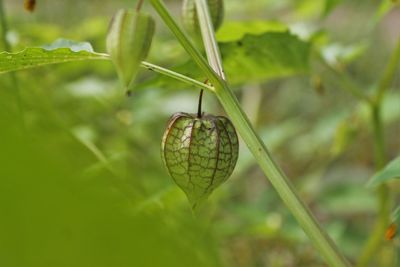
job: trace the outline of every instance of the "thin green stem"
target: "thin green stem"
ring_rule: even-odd
[[[375,170],[378,171],[384,167],[386,163],[384,130],[381,112],[383,104],[383,99],[387,90],[395,75],[396,68],[400,62],[400,39],[399,37],[397,44],[378,84],[374,98],[372,103],[370,103],[371,115],[371,120],[374,143]],[[362,267],[367,266],[373,256],[382,244],[383,237],[390,220],[390,211],[391,205],[390,192],[389,187],[385,184],[381,184],[378,189],[378,218],[372,231],[361,253],[357,266]]]
[[[226,112],[231,118],[241,136],[255,157],[260,166],[275,188],[284,202],[290,210],[312,242],[331,266],[351,266],[341,254],[333,242],[324,231],[306,206],[299,197],[291,183],[272,158],[268,150],[251,125],[247,117],[241,108],[236,97],[226,83],[208,64],[196,48],[192,44],[184,33],[183,33],[166,8],[162,0],[150,0],[153,6],[170,29],[175,35],[189,54],[211,81],[215,88],[215,92]],[[197,11],[199,15],[209,11],[206,10],[202,11]],[[199,17],[200,21],[208,19],[209,15],[204,18]],[[199,0],[204,2],[198,6],[205,6],[204,0]],[[209,19],[206,23],[210,24]],[[214,34],[213,32],[208,34]]]
[[[138,13],[141,9],[144,1],[144,0],[138,0],[138,1],[135,8]]]
[[[202,88],[199,95],[198,109],[197,116],[198,118],[202,118],[202,102],[204,90]]]
[[[196,49],[194,45],[190,43],[188,36],[181,30],[176,22],[166,8],[164,3],[159,0],[149,0],[158,13],[163,20],[166,25],[172,32],[181,44],[186,51],[187,51],[189,55],[197,55],[192,57],[194,61],[206,75],[211,81],[213,85],[222,81],[217,74],[211,69],[207,62],[197,49]]]
[[[382,184],[377,188],[378,200],[378,218],[370,234],[368,239],[363,248],[356,267],[363,267],[368,266],[369,263],[382,243],[386,229],[389,223],[391,202],[390,201],[390,192],[388,187],[386,184]],[[386,161],[385,156],[384,138],[382,121],[381,118],[381,104],[377,105],[371,105],[371,123],[373,127],[374,152],[375,162],[375,168],[377,172],[384,167]]]
[[[154,64],[148,62],[142,61],[141,63],[141,67],[143,67],[149,70],[151,70],[161,74],[175,79],[185,83],[189,85],[192,85],[198,88],[204,89],[210,91],[210,92],[214,92],[214,87],[209,85],[206,83],[200,82],[196,80],[179,73],[173,71]]]
[[[376,95],[376,99],[375,99],[377,103],[381,103],[383,99],[384,95],[386,91],[389,87],[394,77],[396,69],[400,61],[400,38],[399,36],[396,47],[392,54],[387,66],[379,83],[377,89]]]
[[[384,133],[384,131],[382,121],[381,110],[382,104],[380,103],[376,105],[371,105],[372,121],[373,130],[374,146],[375,169],[378,171],[384,167],[386,161],[385,156]]]
[[[400,38],[399,38],[395,49],[392,54],[390,59],[380,80],[373,100],[370,104],[371,114],[371,122],[373,129],[374,150],[375,164],[375,170],[378,171],[384,167],[386,163],[384,130],[381,113],[383,105],[383,98],[394,77],[395,71],[400,61]],[[357,266],[362,267],[368,266],[373,256],[382,244],[385,231],[389,223],[390,217],[391,201],[389,188],[386,184],[382,184],[377,188],[378,198],[378,218],[364,247],[360,255]]]
[[[217,92],[217,96],[224,108],[227,114],[229,114],[236,128],[254,156],[265,174],[295,218],[313,243],[316,248],[331,266],[350,266],[335,244],[319,224],[309,209],[301,199],[290,181],[274,161],[268,150],[259,136],[255,132],[250,123],[247,117],[241,109],[237,99],[231,91],[222,90]]]
[[[338,71],[329,65],[322,59],[321,60],[330,71],[338,77],[337,82],[341,84],[342,89],[346,90],[358,99],[366,101],[369,105],[371,110],[371,124],[373,128],[374,152],[376,171],[380,170],[386,163],[385,155],[384,138],[381,114],[382,104],[384,95],[394,77],[397,66],[400,60],[400,37],[393,53],[380,81],[379,81],[375,95],[372,98],[367,95],[349,78],[347,74]],[[378,200],[378,218],[372,230],[370,235],[363,248],[358,261],[357,266],[362,267],[368,266],[375,253],[381,245],[386,228],[389,222],[391,202],[390,197],[390,191],[386,184],[381,184],[377,190]]]
[[[222,61],[220,53],[218,44],[215,37],[214,30],[208,7],[208,2],[204,1],[195,1],[196,9],[198,15],[197,16],[199,19],[199,24],[201,31],[201,39],[202,39],[209,64],[213,69],[220,77],[221,79],[226,80],[225,74],[223,68]]]

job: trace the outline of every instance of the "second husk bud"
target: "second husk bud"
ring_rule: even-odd
[[[131,86],[138,72],[141,63],[148,55],[155,29],[155,21],[151,16],[145,13],[131,9],[120,9],[113,17],[110,23],[106,41],[107,50],[117,70],[118,76],[127,89]]]
[[[195,35],[200,35],[200,30],[196,8],[195,0],[184,0],[182,7],[182,18],[184,26],[189,33]],[[216,32],[221,25],[223,21],[224,13],[224,5],[223,0],[207,0],[209,10],[214,29]]]

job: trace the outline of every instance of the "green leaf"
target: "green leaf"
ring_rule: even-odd
[[[277,21],[265,21],[259,20],[261,21],[248,21],[242,22],[236,21],[232,21],[224,23],[221,29],[217,32],[216,37],[219,42],[230,42],[239,40],[243,38],[247,34],[259,35],[268,32],[283,32],[288,30],[287,25]]]
[[[370,181],[369,180],[368,186],[373,187],[371,186],[376,186],[389,180],[397,178],[400,178],[400,156],[399,156],[387,164],[385,168],[374,175]]]
[[[285,32],[269,32],[259,35],[254,35],[246,34],[240,41],[225,43],[221,43],[221,49],[223,61],[229,82],[236,84],[251,81],[261,81],[278,78],[307,73],[309,69],[309,64],[310,44],[301,40],[296,36],[287,31]]]
[[[220,47],[224,66],[228,81],[231,85],[237,85],[246,82],[256,82],[308,73],[309,67],[310,43],[301,40],[296,36],[287,31],[277,32],[268,32],[261,34],[245,34],[243,38],[233,41],[220,43]],[[157,86],[164,88],[175,89],[183,88],[188,86],[178,82],[174,82],[171,78],[158,76],[138,86],[137,90]],[[173,70],[193,78],[201,81],[207,79],[191,60],[181,65],[169,68]],[[225,38],[236,39],[235,35],[229,36],[224,34]]]
[[[357,134],[359,126],[359,122],[356,117],[350,117],[342,121],[337,125],[336,130],[334,135],[334,139],[331,148],[331,152],[332,156],[336,157],[345,152],[347,148],[351,145],[354,139]]]
[[[25,69],[38,67],[51,64],[86,60],[101,59],[109,59],[107,54],[93,52],[91,45],[87,42],[81,43],[60,39],[52,44],[44,47],[45,48],[35,47],[26,48],[22,51],[16,53],[4,52],[0,52],[0,73],[3,73]]]
[[[342,64],[347,64],[355,60],[364,54],[368,48],[368,44],[364,42],[360,42],[348,45],[344,45],[340,43],[332,43],[322,47],[321,50],[322,55],[328,64],[332,66],[336,66]]]

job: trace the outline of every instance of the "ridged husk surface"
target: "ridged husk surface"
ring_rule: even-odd
[[[196,114],[180,113],[176,113],[170,119],[162,141],[162,157],[169,173],[176,183],[186,194],[193,208],[208,197],[211,192],[229,178],[236,164],[238,156],[238,138],[234,127],[228,118],[222,116],[204,115],[199,119]]]
[[[150,49],[155,29],[155,20],[149,15],[142,12],[130,9],[120,9],[113,17],[110,23],[109,29],[106,40],[106,44],[107,50],[117,70],[120,79],[126,88],[129,88],[136,76],[142,61],[146,59]]]

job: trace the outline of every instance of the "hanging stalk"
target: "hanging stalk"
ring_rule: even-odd
[[[202,116],[202,102],[203,94],[204,90],[202,88],[199,95],[198,109],[197,116],[199,118],[203,117]]]

